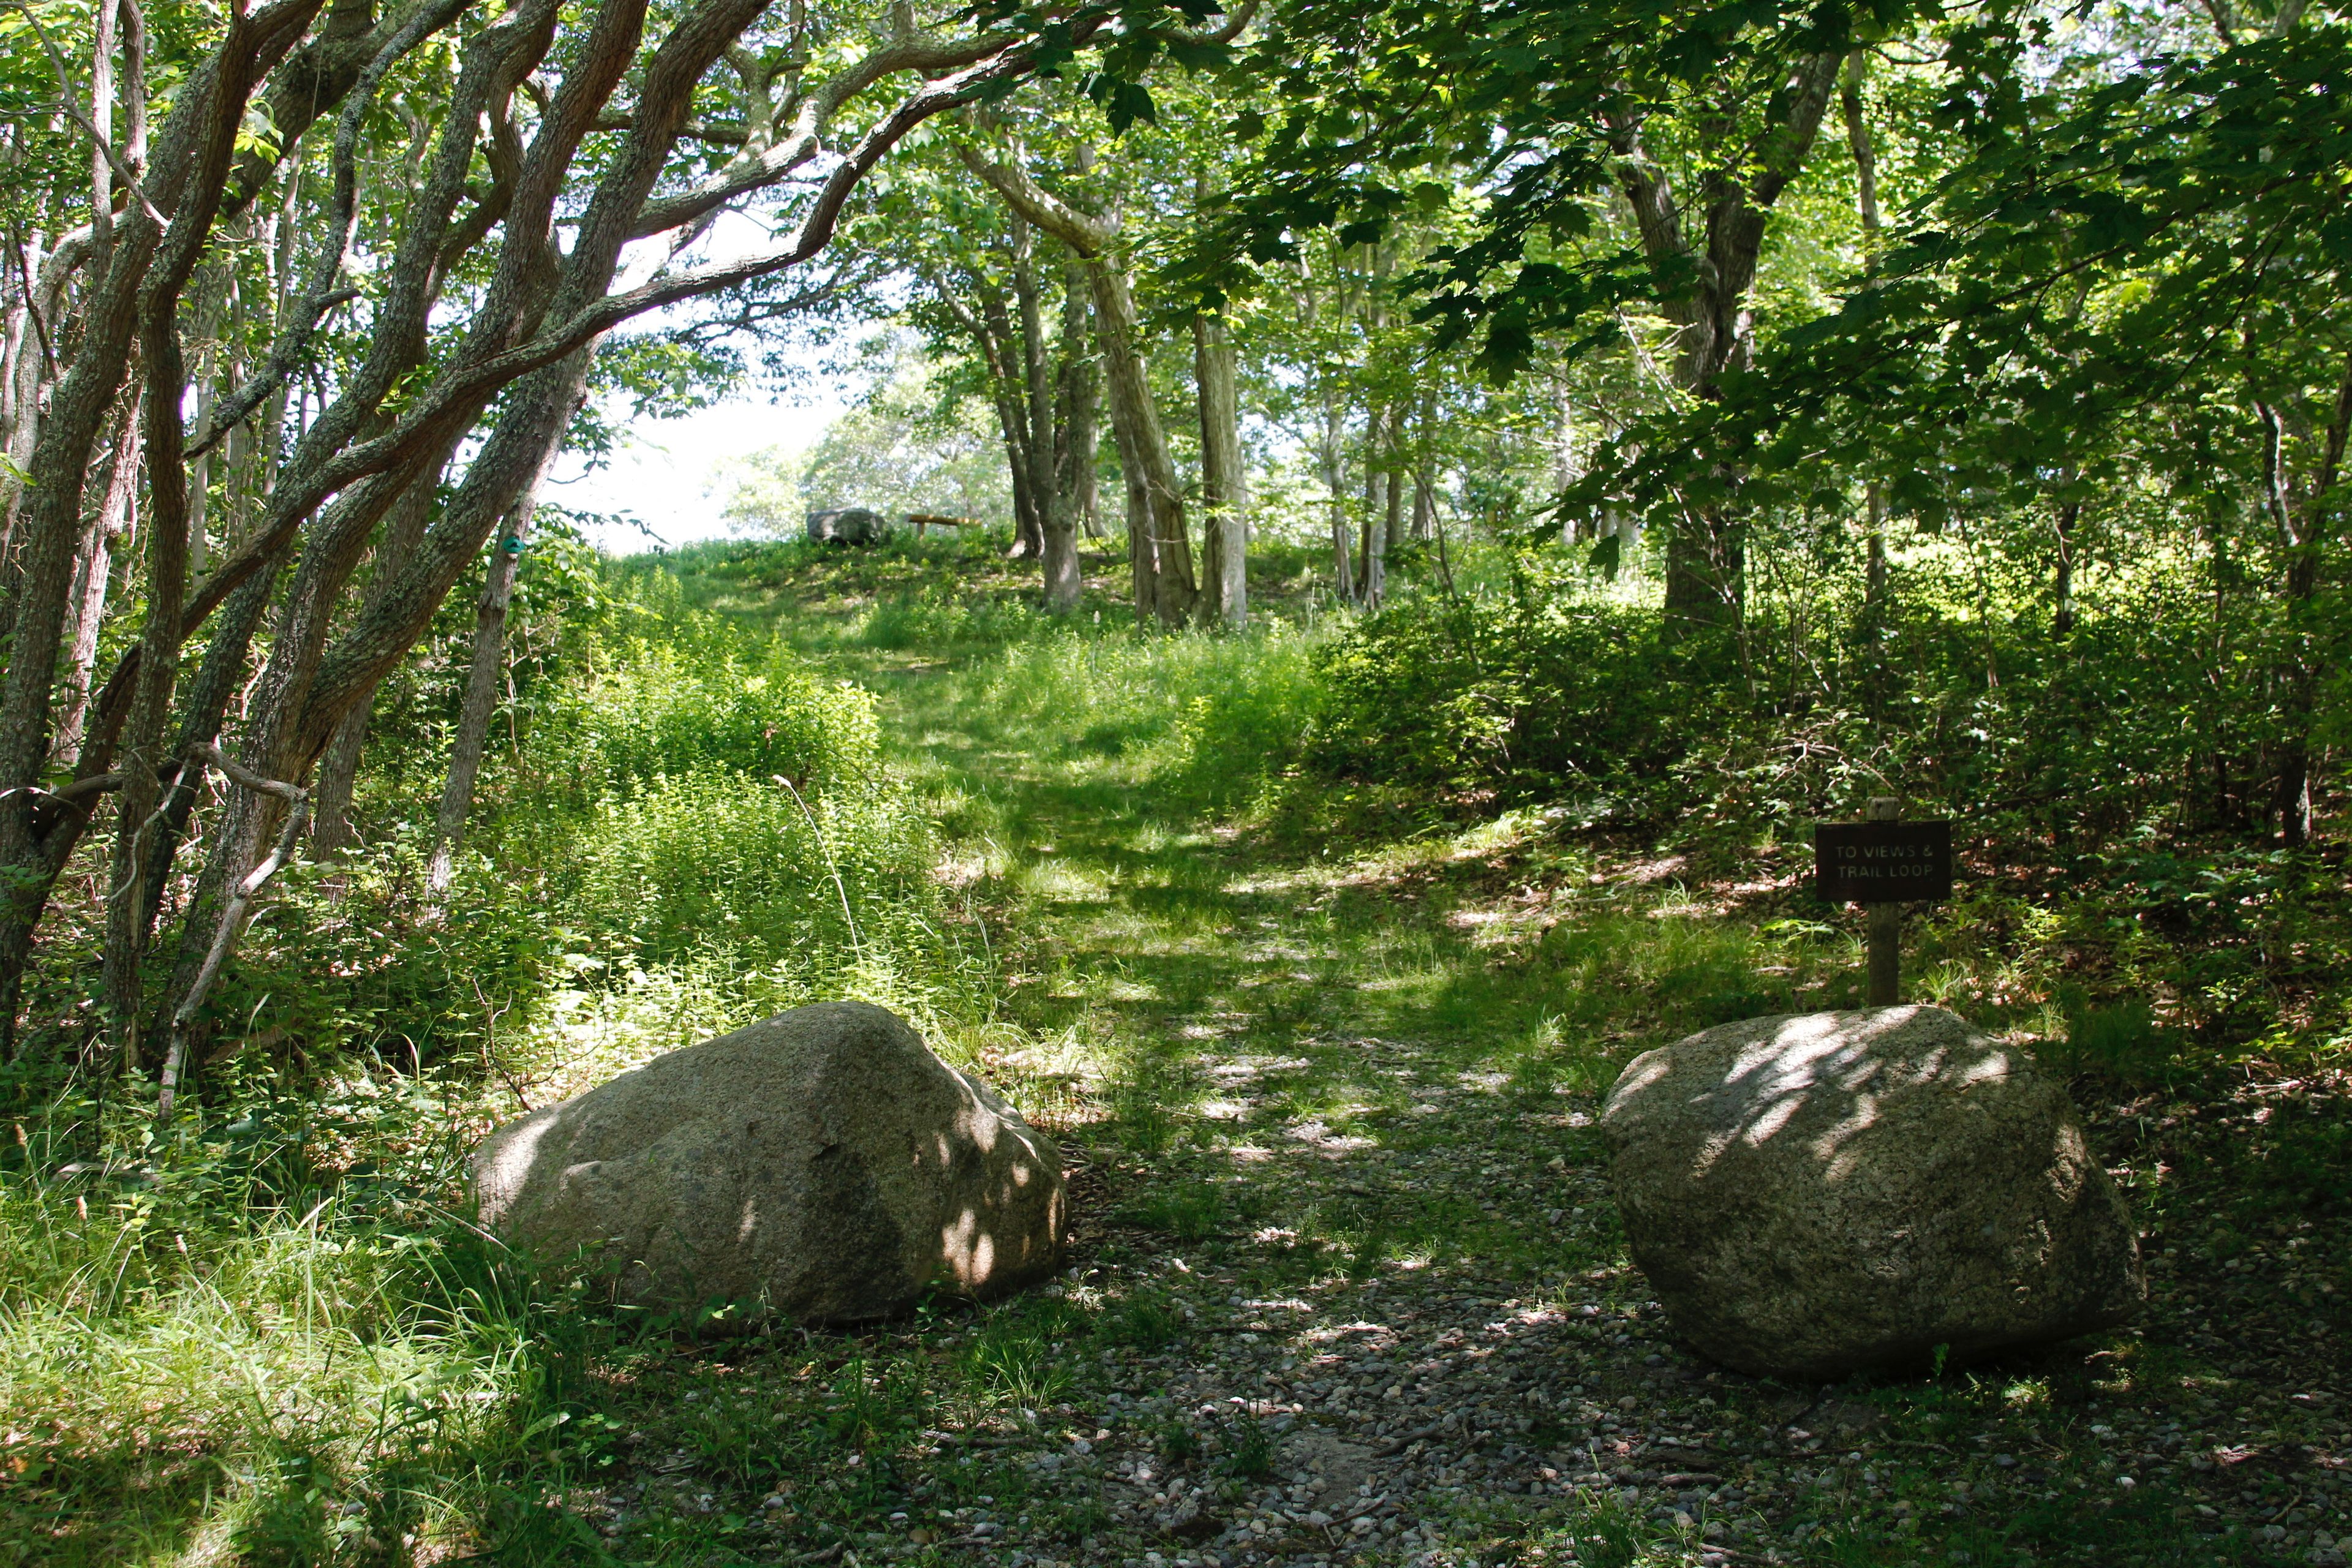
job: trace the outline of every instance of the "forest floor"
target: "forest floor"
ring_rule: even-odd
[[[1685,1354],[1623,1251],[1592,1116],[1623,1062],[1745,996],[1770,904],[1685,879],[1675,861],[1553,833],[1538,816],[1385,844],[1306,845],[1226,826],[1157,789],[1150,759],[1073,719],[1061,733],[1009,716],[1003,647],[876,648],[837,632],[872,596],[852,585],[693,583],[706,602],[780,621],[837,671],[883,693],[899,754],[934,798],[949,836],[948,875],[995,944],[1013,1045],[991,1064],[1065,1141],[1076,1214],[1069,1271],[1058,1284],[989,1310],[945,1309],[877,1331],[646,1345],[606,1360],[568,1510],[625,1560],[1192,1568],[1371,1563],[2341,1563],[2335,1534],[2350,1534],[2340,1083],[2315,1077],[2187,1075],[2165,1089],[2077,1080],[2077,1099],[2142,1225],[2152,1297],[2135,1329],[2003,1362],[1821,1387],[1756,1381]],[[1828,1005],[1850,993],[1850,946],[1822,943],[1786,983]],[[761,1458],[781,1424],[820,1426],[832,1438],[784,1469]]]

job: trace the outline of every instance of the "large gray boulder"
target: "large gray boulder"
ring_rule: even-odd
[[[738,1304],[746,1321],[780,1313],[810,1324],[860,1321],[904,1311],[933,1288],[980,1298],[1000,1294],[1048,1276],[1056,1264],[1064,1226],[1064,1184],[1057,1148],[983,1086],[947,1067],[894,1013],[861,1003],[827,1003],[795,1009],[717,1039],[666,1055],[584,1093],[497,1130],[473,1153],[472,1173],[483,1224],[551,1264],[579,1258],[627,1304],[693,1310],[721,1301]]]
[[[810,510],[805,517],[806,536],[813,542],[826,543],[869,544],[885,538],[890,531],[889,521],[881,514],[868,509],[854,507]]]
[[[1828,1380],[1864,1368],[1918,1365],[1942,1346],[1952,1359],[2078,1335],[2126,1321],[2145,1295],[2134,1231],[2118,1194],[2089,1148],[2064,1091],[2024,1058],[1939,1007],[1901,1007],[1756,1018],[1713,1028],[1634,1059],[1609,1094],[1600,1125],[1615,1150],[1613,1185],[1632,1250],[1685,1342],[1705,1354],[1749,1373]]]

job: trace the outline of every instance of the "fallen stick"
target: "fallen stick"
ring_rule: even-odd
[[[1433,1424],[1391,1438],[1372,1450],[1370,1457],[1374,1458],[1384,1458],[1390,1457],[1413,1443],[1437,1435],[1442,1430],[1442,1424]]]

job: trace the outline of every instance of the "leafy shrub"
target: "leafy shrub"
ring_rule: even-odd
[[[767,956],[793,955],[812,963],[855,956],[870,924],[878,942],[892,929],[891,904],[920,894],[929,842],[921,821],[896,792],[878,786],[869,793],[825,795],[808,807],[776,784],[738,773],[701,772],[676,778],[657,777],[638,789],[598,800],[579,835],[572,907],[588,930],[625,943],[648,961],[678,957],[700,946],[721,946]]]
[[[1672,659],[1658,647],[1655,613],[1603,602],[1553,599],[1523,576],[1509,596],[1475,599],[1407,598],[1352,625],[1320,648],[1315,663],[1323,689],[1307,763],[1313,774],[1468,803],[1581,795],[1606,798],[1631,787],[1640,795],[1668,771],[1680,752],[1668,725]]]
[[[331,865],[299,863],[286,874],[279,900],[266,906],[205,1007],[205,1022],[219,1031],[240,1030],[247,1050],[277,1042],[308,1052],[330,1044],[413,1068],[437,1061],[484,1059],[501,1032],[512,1037],[538,1018],[572,938],[544,895],[546,880],[532,869],[499,867],[478,854],[458,857],[452,883],[436,898],[426,898],[427,842],[418,827],[404,826],[374,844],[353,847]]]
[[[849,685],[821,680],[778,647],[761,647],[707,628],[693,627],[672,643],[633,638],[612,661],[568,681],[533,729],[524,750],[522,774],[583,805],[613,792],[627,793],[660,779],[709,772],[788,777],[805,793],[866,784],[879,771],[879,728],[870,695]]]
[[[2068,861],[2113,846],[2157,819],[2200,826],[2233,807],[2183,782],[2226,773],[2254,740],[2213,696],[2204,620],[2182,599],[2184,576],[2159,561],[2116,580],[2107,611],[2055,642],[2030,606],[2013,618],[1988,612],[1959,577],[1919,569],[1874,644],[1853,605],[1797,605],[1758,595],[1742,630],[1698,630],[1674,641],[1656,605],[1603,592],[1555,557],[1523,557],[1496,590],[1460,596],[1403,595],[1322,643],[1314,660],[1324,685],[1305,760],[1309,788],[1402,795],[1440,815],[1485,815],[1499,804],[1560,803],[1579,820],[1738,840],[1769,832],[1800,838],[1812,821],[1893,788],[1926,808],[1965,812],[1978,835],[2037,842],[2039,858]]]

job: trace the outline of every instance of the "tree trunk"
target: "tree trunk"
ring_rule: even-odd
[[[139,670],[141,689],[124,758],[126,783],[118,821],[103,968],[120,1067],[133,1069],[141,1064],[141,1032],[145,1016],[141,974],[160,916],[163,890],[199,797],[201,773],[185,763],[199,744],[216,742],[229,702],[242,685],[251,642],[265,615],[287,557],[282,555],[257,572],[221,605],[215,630],[190,689],[168,753],[160,745],[172,688],[169,678],[148,683],[148,649],[164,641],[150,620],[152,642],[142,645]],[[150,584],[163,581],[151,558]]]
[[[10,367],[6,437],[0,453],[7,460],[0,468],[0,605],[13,605],[17,566],[16,547],[24,482],[41,433],[46,407],[58,372],[56,330],[63,322],[67,288],[91,258],[90,229],[86,226],[68,234],[37,265],[33,259],[38,247],[29,243],[18,253],[20,299],[11,315],[13,358]],[[0,609],[0,636],[6,636],[13,609]]]
[[[1157,605],[1156,556],[1150,542],[1151,525],[1150,490],[1141,462],[1135,452],[1132,433],[1114,410],[1113,433],[1123,484],[1133,601],[1139,624],[1151,620]]]
[[[452,875],[452,858],[469,814],[490,725],[505,675],[505,627],[513,588],[532,525],[536,487],[519,497],[492,551],[478,610],[470,670],[453,742],[449,769],[436,813],[434,844],[428,869],[428,884],[436,894],[446,889]]]
[[[351,816],[357,773],[371,720],[374,682],[365,696],[355,701],[338,724],[320,763],[313,826],[314,853],[321,859],[336,857],[355,840]],[[427,525],[438,482],[438,473],[409,489],[390,511],[375,552],[374,572],[364,604],[373,610],[390,590]]]
[[[521,498],[532,493],[583,398],[593,340],[572,353],[520,378],[508,391],[504,412],[468,465],[440,519],[426,531],[408,564],[374,610],[359,616],[331,649],[325,645],[324,586],[349,573],[350,561],[312,561],[320,539],[360,539],[359,519],[383,517],[395,499],[433,472],[442,452],[430,450],[404,469],[389,470],[338,498],[331,510],[352,509],[348,519],[324,518],[315,528],[279,614],[270,655],[248,709],[245,748],[261,765],[255,773],[296,784],[308,775],[346,711],[412,648],[454,584]],[[162,1001],[168,1019],[198,980],[236,886],[258,865],[281,814],[275,797],[242,790],[232,793],[211,837],[211,848],[189,908],[173,978]]]
[[[1882,231],[1882,213],[1877,194],[1874,150],[1864,111],[1863,90],[1868,56],[1859,49],[1849,55],[1843,62],[1840,89],[1841,111],[1856,174],[1858,216],[1863,230],[1866,262],[1874,260]]]
[[[5,683],[0,683],[0,1036],[13,1040],[14,1016],[31,938],[56,878],[37,807],[48,759],[66,612],[81,538],[82,500],[93,449],[121,387],[136,322],[136,283],[159,236],[142,214],[134,214],[116,226],[103,296],[86,310],[81,347],[48,403],[24,492],[16,541],[16,569],[10,602],[15,625]]]
[[[1127,271],[1115,248],[1116,226],[1080,212],[1039,187],[1019,168],[992,163],[970,147],[959,146],[959,156],[1024,218],[1053,233],[1082,258],[1093,300],[1096,328],[1114,428],[1131,493],[1140,489],[1140,527],[1130,528],[1139,596],[1149,587],[1151,607],[1164,626],[1181,626],[1191,617],[1198,593],[1181,492],[1144,360],[1142,332]]]
[[[1333,566],[1333,591],[1336,603],[1351,605],[1356,598],[1350,532],[1346,513],[1344,463],[1344,412],[1337,386],[1328,386],[1323,393],[1323,424],[1319,455],[1328,499],[1328,521]]]
[[[1755,278],[1769,212],[1810,156],[1844,60],[1839,55],[1824,54],[1802,60],[1784,90],[1774,93],[1750,157],[1725,159],[1703,178],[1696,203],[1688,202],[1644,149],[1639,119],[1611,119],[1609,131],[1620,188],[1628,202],[1645,254],[1655,263],[1672,266],[1689,280],[1683,292],[1660,300],[1663,312],[1678,329],[1679,351],[1672,361],[1675,384],[1696,400],[1714,398],[1724,372],[1745,365],[1752,349],[1752,325],[1746,302]],[[1729,509],[1712,507],[1685,512],[1668,542],[1663,629],[1669,641],[1706,626],[1738,625],[1744,611],[1745,565],[1744,521]],[[1696,239],[1685,229],[1685,212],[1704,219],[1704,237]],[[1727,120],[1717,139],[1730,139],[1736,129]]]
[[[1238,628],[1247,624],[1245,488],[1240,448],[1234,350],[1224,318],[1198,311],[1193,318],[1196,382],[1200,409],[1203,531],[1202,561],[1212,589],[1203,609],[1228,626]]]
[[[1056,490],[1055,458],[1058,445],[1055,416],[1054,384],[1048,367],[1034,265],[1033,231],[1016,212],[1013,216],[1013,275],[1020,336],[1020,379],[1026,423],[1029,488],[1038,527],[1030,542],[1030,552],[1045,564],[1050,581],[1052,567],[1045,560]]]
[[[1078,485],[1081,528],[1085,537],[1099,540],[1108,537],[1101,515],[1099,472],[1100,460],[1099,441],[1101,406],[1099,382],[1090,358],[1084,390],[1084,428],[1074,437],[1074,451],[1077,453]]]
[[[157,309],[173,310],[220,206],[217,174],[243,118],[251,86],[299,38],[310,13],[299,0],[285,0],[258,13],[236,13],[215,55],[186,79],[144,184],[148,201],[129,203],[119,218],[99,221],[103,274],[85,293],[80,338],[49,402],[29,461],[16,539],[19,565],[8,595],[13,635],[5,679],[0,682],[0,1036],[14,1048],[15,1016],[33,935],[65,860],[88,822],[88,807],[58,813],[56,795],[39,786],[51,748],[54,694],[87,479],[94,447],[126,381],[134,342]],[[169,395],[175,428],[182,387],[174,357]],[[85,743],[79,775],[91,772],[91,747]],[[174,210],[168,227],[159,220],[158,202]],[[169,613],[162,624],[176,636],[180,616]]]
[[[1411,537],[1419,543],[1433,541],[1436,532],[1435,489],[1431,427],[1434,418],[1434,393],[1424,392],[1415,428],[1414,458],[1412,468],[1414,489]]]
[[[1876,189],[1874,149],[1864,110],[1863,88],[1868,56],[1859,49],[1847,56],[1842,68],[1840,94],[1841,112],[1856,175],[1857,215],[1862,232],[1866,272],[1874,269],[1881,242],[1882,215]],[[1889,582],[1885,531],[1886,510],[1884,487],[1874,479],[1865,488],[1867,522],[1864,607],[1864,638],[1874,647],[1883,642],[1888,603]],[[1870,678],[1874,704],[1885,696],[1885,670],[1875,663]]]
[[[1391,406],[1387,422],[1387,437],[1384,446],[1385,476],[1384,482],[1385,520],[1384,524],[1384,552],[1394,551],[1405,542],[1403,500],[1404,465],[1402,453],[1403,424],[1401,411]]]
[[[1688,514],[1668,540],[1664,612],[1671,639],[1702,627],[1738,627],[1743,616],[1746,556],[1743,524],[1717,507]]]
[[[1153,607],[1164,626],[1181,626],[1191,618],[1198,595],[1181,491],[1143,358],[1140,327],[1124,269],[1099,258],[1088,260],[1087,269],[1115,428],[1124,426],[1123,446],[1131,455],[1143,492],[1149,536],[1141,542],[1150,556]]]
[[[992,386],[992,399],[1006,451],[1014,511],[1014,538],[1008,555],[1017,560],[1042,554],[1043,527],[1039,513],[1040,499],[1032,483],[1030,458],[1020,407],[1011,389],[999,383]]]
[[[2298,546],[2289,564],[2285,584],[2290,634],[2295,650],[2282,667],[2279,702],[2284,738],[2278,748],[2273,805],[2282,844],[2293,848],[2307,845],[2313,826],[2311,732],[2315,712],[2315,673],[2306,646],[2311,635],[2306,623],[2318,576],[2315,542]]]
[[[1563,381],[1559,387],[1559,404],[1554,434],[1552,482],[1555,493],[1564,492],[1578,476],[1579,468],[1576,454],[1575,410],[1567,384]],[[1559,542],[1565,547],[1578,543],[1578,524],[1574,519],[1564,517],[1560,524]]]
[[[2074,583],[2074,532],[2079,515],[2079,502],[2070,500],[2060,508],[2054,522],[2056,543],[2052,634],[2054,638],[2063,639],[2070,636],[2075,626]]]
[[[2256,404],[2264,422],[2264,464],[2269,502],[2288,552],[2284,595],[2289,651],[2279,670],[2282,741],[2278,750],[2273,804],[2282,842],[2291,848],[2306,845],[2313,830],[2312,731],[2315,716],[2315,628],[2312,623],[2329,518],[2352,425],[2352,354],[2348,353],[2318,466],[2306,489],[2299,518],[2286,506],[2281,422],[2276,412],[2265,404]]]
[[[1076,606],[1084,586],[1076,552],[1076,536],[1090,506],[1096,458],[1096,386],[1086,292],[1079,271],[1073,265],[1065,277],[1060,339],[1062,362],[1055,381],[1052,488],[1045,536],[1044,584],[1045,606],[1051,613],[1065,614]]]
[[[99,510],[77,563],[67,634],[71,646],[51,765],[69,771],[80,761],[84,728],[89,710],[99,641],[111,583],[116,540],[135,535],[135,500],[138,486],[138,403],[134,396],[126,406],[122,429],[110,458],[110,470]]]
[[[1049,491],[1036,485],[1036,436],[1030,426],[1025,382],[1026,358],[1015,359],[1013,330],[1001,297],[988,281],[968,273],[964,274],[981,305],[977,312],[965,304],[947,278],[934,276],[929,279],[937,298],[971,339],[980,355],[1005,452],[1015,517],[1014,540],[1008,555],[1014,560],[1043,554],[1045,515],[1050,505]]]
[[[230,268],[224,258],[199,275],[194,310],[195,330],[201,345],[195,384],[196,426],[200,431],[209,429],[217,398],[219,349],[216,342],[227,299]],[[199,577],[211,563],[209,489],[214,457],[209,449],[194,462],[188,477],[189,510],[188,572]]]
[[[1038,486],[1037,431],[1031,425],[1026,370],[1026,351],[1006,310],[1003,299],[994,286],[982,281],[978,288],[983,353],[990,375],[991,390],[1007,449],[1008,467],[1015,504],[1015,538],[1009,553],[1012,559],[1035,559],[1042,556],[1044,517],[1049,492]]]
[[[1866,487],[1865,499],[1867,522],[1865,575],[1865,615],[1874,641],[1882,634],[1890,585],[1885,529],[1886,510],[1884,489],[1874,481]]]
[[[1369,412],[1366,423],[1362,500],[1358,527],[1357,592],[1360,608],[1377,609],[1384,594],[1385,561],[1384,497],[1379,440],[1385,416],[1377,407]]]

